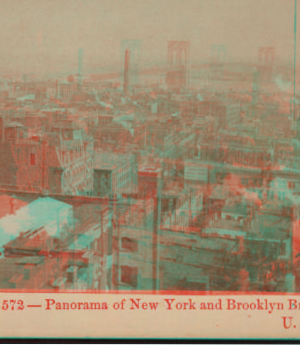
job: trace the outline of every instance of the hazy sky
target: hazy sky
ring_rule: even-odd
[[[120,39],[143,39],[142,57],[146,61],[166,61],[167,40],[189,40],[191,45],[191,60],[206,59],[210,56],[210,47],[214,44],[227,44],[228,55],[233,59],[257,59],[259,46],[274,46],[276,50],[276,58],[293,61],[294,23],[294,0],[0,0],[0,71],[9,73],[52,72],[70,70],[76,71],[79,46],[84,49],[83,69],[100,67],[104,64],[118,64],[120,59]],[[298,19],[298,60],[300,64],[300,2],[299,0]]]

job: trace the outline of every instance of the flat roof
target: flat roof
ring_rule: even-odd
[[[102,151],[104,152],[95,151],[94,154],[94,169],[114,169],[118,164],[127,160],[128,158],[132,157],[132,154],[119,154],[109,151]]]
[[[140,172],[143,173],[158,173],[162,170],[158,167],[151,166],[153,167],[147,166],[139,166],[138,170],[139,174]]]
[[[25,232],[33,229],[37,229],[50,223],[57,218],[57,213],[62,210],[66,209],[70,209],[74,208],[71,205],[49,197],[39,198],[26,206],[23,207],[16,211],[16,213],[12,215],[8,215],[0,219],[0,246],[2,246],[20,235],[21,231]]]

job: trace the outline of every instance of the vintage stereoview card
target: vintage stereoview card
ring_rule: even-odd
[[[155,338],[300,338],[300,126],[300,24],[300,10],[294,0],[0,0],[0,307],[1,337]]]

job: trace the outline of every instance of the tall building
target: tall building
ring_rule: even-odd
[[[125,70],[120,76],[120,82],[124,85],[124,92],[126,84],[126,92],[131,86],[139,85],[140,81],[141,61],[142,40],[137,39],[125,39],[121,41],[121,71]],[[125,58],[125,67],[124,64],[124,56]],[[125,83],[123,84],[123,78]],[[125,80],[126,76],[126,82]]]
[[[260,72],[256,70],[253,73],[253,78],[252,97],[252,117],[255,117],[255,119],[258,115],[259,100],[260,86]]]
[[[158,252],[159,236],[159,212],[160,206],[161,174],[160,169],[153,167],[141,167],[138,173],[138,194],[127,202],[128,206],[120,212],[117,222],[113,230],[113,289],[133,289],[156,290],[159,288],[159,256]]]
[[[273,47],[259,47],[259,67],[261,71],[262,77],[266,82],[270,81],[273,71],[275,59],[275,48]]]
[[[179,91],[188,84],[189,76],[189,55],[190,45],[188,41],[169,41],[167,51],[167,58],[168,60],[167,65],[168,71],[166,77],[166,83],[171,90]]]
[[[211,50],[211,55],[212,63],[217,64],[223,64],[226,62],[227,50],[227,46],[225,45],[212,45]]]
[[[78,70],[77,83],[77,87],[78,91],[80,90],[82,81],[82,72],[83,56],[83,49],[81,48],[79,48],[78,53]]]
[[[128,94],[128,89],[130,81],[129,82],[130,75],[129,77],[130,69],[130,51],[128,48],[125,52],[125,59],[124,76],[124,93]]]

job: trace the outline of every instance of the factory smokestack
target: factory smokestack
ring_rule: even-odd
[[[125,52],[125,59],[124,76],[124,93],[128,93],[129,83],[130,61],[130,51],[128,48]]]
[[[82,67],[83,53],[83,49],[81,48],[79,48],[78,53],[78,75],[77,84],[77,88],[79,91],[81,87],[82,77]]]

